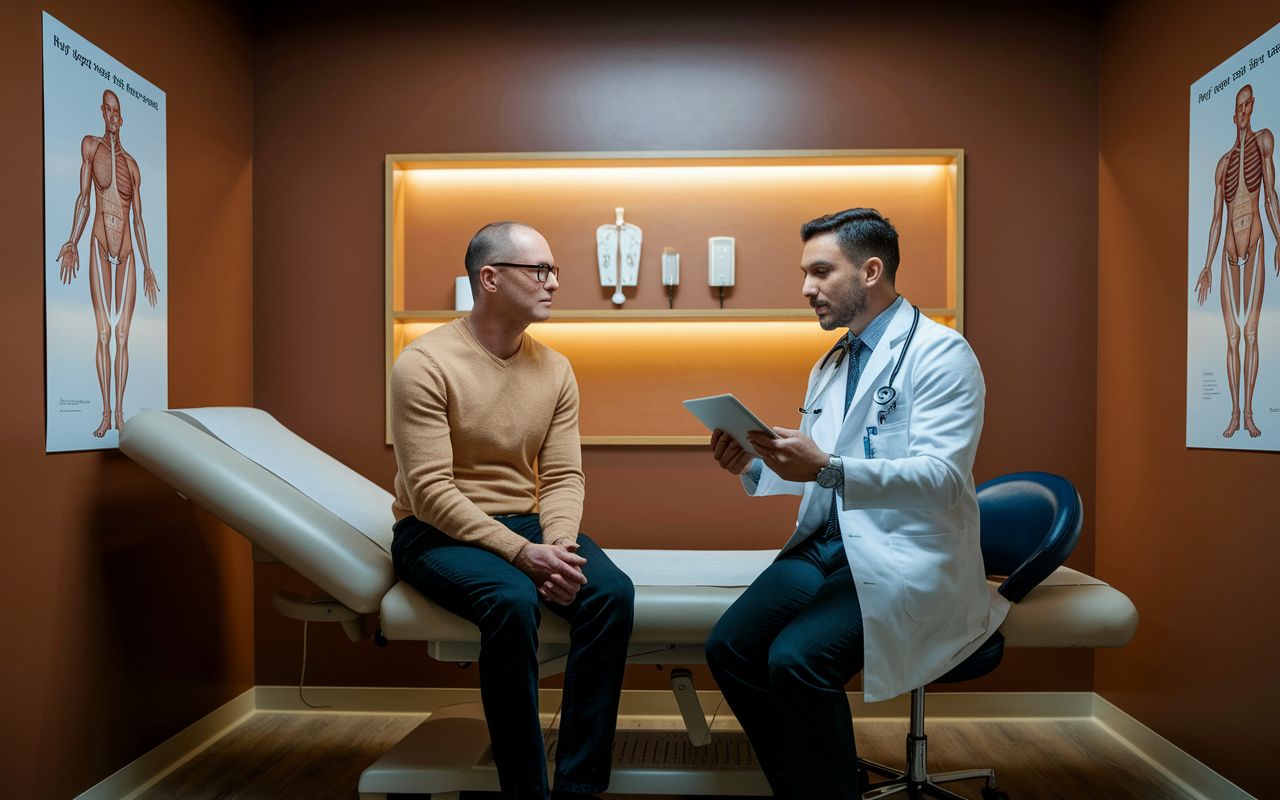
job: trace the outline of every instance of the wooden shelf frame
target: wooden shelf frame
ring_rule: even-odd
[[[717,322],[742,321],[816,320],[813,309],[799,309],[696,309],[682,310],[660,309],[620,309],[609,311],[583,310],[552,310],[550,321],[557,322],[581,321],[586,322],[625,322],[642,320],[648,322],[675,321],[685,322],[694,321]],[[458,311],[393,311],[395,321],[400,323],[417,322],[437,322],[460,318],[469,312]],[[921,313],[935,320],[956,318],[956,308],[921,308]]]
[[[402,176],[405,171],[421,169],[457,169],[531,167],[585,167],[622,162],[643,162],[643,166],[685,165],[690,161],[712,161],[720,164],[750,166],[823,164],[832,160],[842,165],[941,165],[949,167],[947,203],[948,298],[953,307],[920,309],[927,317],[950,324],[963,335],[965,320],[964,295],[964,150],[959,148],[928,149],[671,151],[640,151],[388,154],[385,158],[385,382],[384,386],[386,443],[390,444],[390,377],[396,354],[396,327],[404,324],[442,322],[466,315],[452,310],[405,310],[396,308],[397,276],[404,274]],[[811,308],[763,309],[628,309],[608,310],[553,310],[550,322],[608,322],[645,324],[666,321],[749,322],[792,321],[814,318]],[[582,436],[583,445],[702,445],[709,440],[703,436]]]

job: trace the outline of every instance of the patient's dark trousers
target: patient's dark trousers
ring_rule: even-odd
[[[845,686],[863,667],[863,623],[856,588],[840,536],[828,538],[820,531],[770,566],[723,615],[707,640],[707,660],[725,699],[750,738],[775,797],[797,800],[830,800],[859,797],[854,732]]]
[[[633,616],[634,588],[631,582],[586,535],[578,534],[579,554],[588,561],[583,570],[587,580],[570,606],[541,605],[533,581],[503,558],[487,550],[461,542],[410,515],[395,525],[392,553],[397,576],[446,609],[476,624],[482,633],[478,666],[483,703],[503,797],[524,800],[543,800],[548,796],[544,740],[538,716],[538,627],[544,607],[569,622],[571,643],[565,675],[556,760],[555,787],[576,792],[599,792],[607,789],[620,692]],[[543,540],[537,514],[496,517],[502,524],[536,544]]]

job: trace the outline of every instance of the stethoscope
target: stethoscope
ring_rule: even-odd
[[[823,372],[833,357],[832,367],[819,382],[815,391],[806,398],[806,404],[798,409],[802,415],[820,415],[823,409],[819,408],[810,410],[807,408],[820,398],[834,379],[845,357],[849,354],[851,347],[850,339],[846,335],[830,349],[819,364],[819,373]],[[921,310],[913,305],[913,319],[901,352],[888,380],[888,384],[877,389],[874,395],[875,402],[883,407],[878,413],[878,423],[883,425],[889,413],[896,408],[896,390],[893,386],[894,381],[900,370],[917,328]]]

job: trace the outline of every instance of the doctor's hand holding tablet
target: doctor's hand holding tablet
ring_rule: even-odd
[[[798,430],[767,426],[731,394],[684,401],[684,405],[705,425],[713,431],[711,441],[714,456],[721,467],[733,474],[744,474],[750,467],[753,457],[757,456],[776,474],[785,480],[798,481],[812,480],[817,471],[828,464],[829,458],[810,437]]]
[[[821,450],[810,437],[800,431],[775,426],[770,430],[776,435],[770,436],[758,431],[749,431],[746,436],[766,466],[782,479],[797,482],[812,481],[819,470],[828,465],[831,456]],[[713,432],[712,444],[717,450],[717,459],[723,467],[734,472],[719,455],[716,445],[716,432]],[[737,443],[729,439],[731,447],[726,447],[727,452],[737,447]],[[739,474],[750,466],[750,457],[744,467],[735,472]],[[722,440],[729,437],[722,435]]]

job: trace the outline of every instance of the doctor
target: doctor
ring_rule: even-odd
[[[853,726],[844,686],[861,670],[866,701],[884,701],[937,679],[976,650],[1002,623],[1008,603],[987,588],[980,551],[978,506],[971,472],[982,427],[985,388],[979,364],[963,336],[922,316],[894,289],[899,254],[897,230],[874,209],[851,209],[810,221],[801,228],[803,291],[824,330],[848,327],[848,334],[811,373],[800,430],[774,428],[780,439],[753,432],[748,438],[761,457],[753,458],[728,436],[716,430],[711,441],[718,464],[740,477],[749,495],[795,494],[802,497],[795,531],[775,561],[722,617],[707,640],[707,661],[725,697],[751,739],[776,797],[819,800],[860,797]]]

